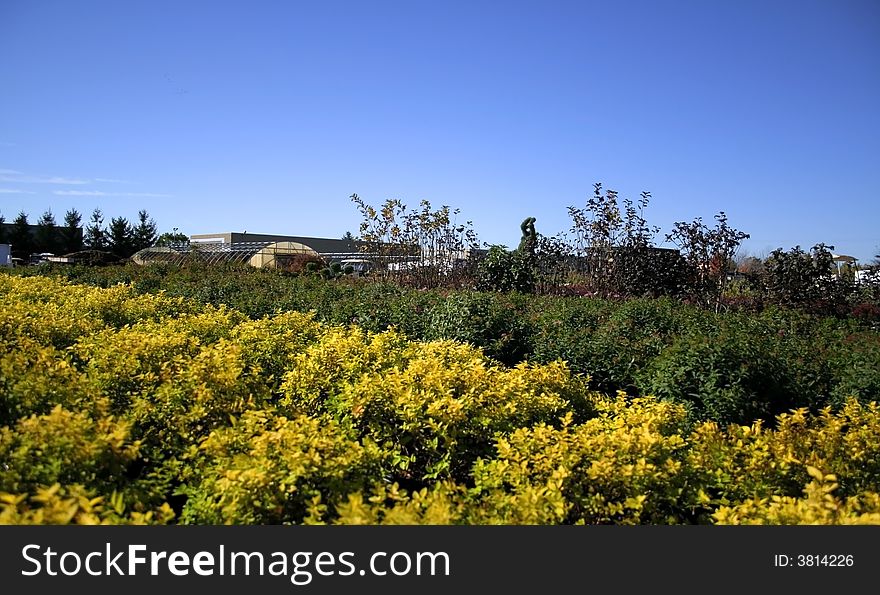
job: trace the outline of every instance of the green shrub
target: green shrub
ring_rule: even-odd
[[[533,257],[527,252],[518,250],[508,251],[505,246],[496,245],[491,247],[487,255],[478,265],[477,280],[477,288],[484,291],[530,293],[534,291],[536,281],[533,263]]]

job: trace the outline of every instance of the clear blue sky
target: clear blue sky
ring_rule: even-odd
[[[549,235],[568,228],[567,205],[583,205],[595,181],[634,199],[642,189],[654,193],[647,219],[667,231],[673,222],[726,210],[734,226],[753,235],[744,247],[752,254],[824,241],[841,251],[869,261],[880,246],[880,4],[877,0],[510,2],[331,2],[162,2],[0,0],[0,211],[9,221],[22,209],[35,221],[47,207],[60,219],[71,206],[88,215],[97,205],[109,216],[133,217],[146,207],[164,232],[176,226],[186,233],[242,231],[335,237],[357,229],[359,218],[348,197],[355,192],[374,204],[395,196],[414,206],[421,199],[460,208],[486,242],[517,244],[521,219],[535,215],[539,232]]]

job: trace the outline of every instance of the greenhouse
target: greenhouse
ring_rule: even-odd
[[[305,244],[287,241],[283,242],[200,243],[192,243],[186,246],[176,247],[150,247],[135,253],[130,259],[135,263],[141,265],[160,263],[167,264],[181,264],[197,262],[208,264],[218,264],[235,263],[246,264],[258,268],[278,268],[283,269],[296,268],[305,262],[322,260],[319,253]]]

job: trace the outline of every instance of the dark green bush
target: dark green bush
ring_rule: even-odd
[[[508,251],[505,246],[496,245],[491,247],[488,254],[478,265],[477,282],[477,288],[483,291],[508,292],[514,291],[525,293],[530,293],[534,291],[536,281],[533,263],[533,255],[518,250]]]

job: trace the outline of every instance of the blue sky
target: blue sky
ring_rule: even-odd
[[[535,215],[539,232],[550,235],[570,227],[566,206],[583,206],[596,181],[634,199],[644,189],[654,194],[646,218],[668,232],[673,222],[726,211],[732,225],[753,235],[743,248],[753,254],[823,242],[867,261],[880,249],[880,6],[876,0],[581,2],[380,2],[164,2],[0,0],[0,211],[9,221],[22,209],[35,221],[47,207],[59,218],[72,206],[87,215],[97,205],[109,216],[133,217],[146,207],[164,232],[176,226],[188,234],[239,231],[334,237],[356,230],[360,219],[348,197],[355,192],[373,204],[396,197],[414,206],[422,199],[459,208],[486,242],[517,245],[521,219]]]

